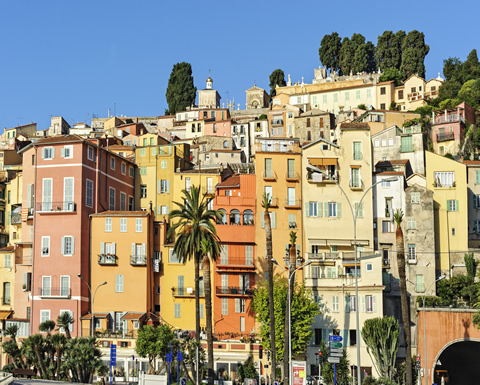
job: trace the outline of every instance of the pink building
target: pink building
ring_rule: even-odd
[[[32,234],[33,264],[31,279],[31,321],[30,328],[31,334],[38,333],[39,324],[46,320],[56,320],[61,313],[70,312],[75,321],[72,327],[72,336],[81,336],[80,317],[89,310],[90,293],[87,284],[78,277],[80,273],[85,280],[90,283],[90,254],[89,250],[90,228],[89,215],[107,210],[125,211],[134,209],[134,186],[135,164],[124,158],[76,135],[66,136],[47,138],[33,143],[22,150],[24,175],[23,192],[24,234]]]

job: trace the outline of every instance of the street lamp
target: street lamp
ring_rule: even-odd
[[[355,275],[355,280],[356,322],[357,327],[356,338],[357,362],[357,371],[358,385],[361,385],[360,351],[360,332],[359,309],[358,280],[357,250],[356,231],[356,224],[358,216],[358,208],[360,207],[363,200],[369,191],[375,186],[380,183],[384,182],[392,182],[400,180],[398,177],[389,177],[378,181],[373,184],[365,191],[360,200],[355,210],[354,209],[347,194],[338,182],[333,178],[334,183],[338,186],[345,197],[349,205],[352,215],[354,231],[354,253]],[[307,165],[307,170],[318,173],[325,174],[322,170],[312,165]]]
[[[91,302],[91,314],[92,312],[91,319],[91,331],[90,335],[94,337],[94,324],[95,320],[94,311],[94,300],[98,289],[102,286],[106,285],[107,283],[106,281],[98,285],[95,290],[92,298],[92,293],[91,288],[89,284],[83,277],[81,274],[76,275],[84,282],[85,282],[89,290]]]
[[[425,380],[425,385],[428,385],[428,379],[427,354],[427,345],[426,334],[425,313],[425,301],[427,294],[431,287],[437,283],[439,281],[447,277],[445,276],[447,275],[442,275],[432,283],[426,291],[424,296],[423,297],[423,323],[424,323],[423,327],[424,335],[424,354]]]
[[[291,287],[290,283],[292,278],[294,278],[296,271],[310,265],[313,261],[309,261],[294,269],[289,275],[289,270],[283,268],[288,275],[288,322],[289,326],[288,347],[289,356],[288,354],[289,364],[289,385],[293,385],[293,376],[292,353],[292,333],[291,310]],[[272,262],[277,265],[280,266],[276,260],[272,258]]]

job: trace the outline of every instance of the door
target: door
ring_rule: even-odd
[[[289,206],[294,206],[295,204],[295,188],[288,188],[288,202],[287,202]]]
[[[212,178],[207,178],[207,192],[209,193],[213,193],[213,182]]]
[[[74,199],[73,195],[74,187],[74,178],[68,177],[70,178],[64,178],[64,189],[63,210],[66,211],[73,211],[73,203]]]

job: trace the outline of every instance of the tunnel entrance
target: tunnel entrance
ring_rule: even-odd
[[[434,384],[442,385],[441,377],[444,377],[445,384],[452,385],[479,385],[478,372],[478,364],[480,361],[480,342],[470,341],[461,341],[453,344],[447,347],[440,355],[436,363],[434,370]]]

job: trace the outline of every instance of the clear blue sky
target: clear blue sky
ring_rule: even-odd
[[[431,51],[426,58],[427,78],[435,77],[442,71],[443,59],[454,55],[464,61],[473,47],[479,50],[475,21],[480,9],[480,2],[471,0],[455,3],[443,1],[405,1],[398,3],[383,1],[336,1],[301,0],[257,1],[123,0],[0,0],[0,130],[36,121],[39,129],[49,128],[50,116],[62,115],[69,123],[90,122],[92,114],[105,118],[108,109],[127,116],[162,116],[166,107],[165,91],[172,66],[181,61],[191,62],[197,88],[203,88],[210,69],[214,84],[225,103],[228,96],[245,107],[245,91],[255,83],[268,91],[269,74],[278,67],[291,76],[293,81],[300,81],[302,76],[311,83],[314,68],[319,66],[318,50],[322,36],[335,31],[342,37],[358,32],[376,44],[378,36],[386,30],[418,30],[424,32]]]

